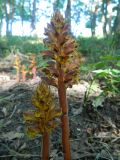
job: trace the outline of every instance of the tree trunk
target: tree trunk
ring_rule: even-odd
[[[120,32],[120,0],[119,1],[119,3],[117,7],[117,13],[116,17],[113,28],[114,33]]]
[[[22,28],[22,35],[24,35],[24,28],[23,30],[24,26],[24,6],[25,0],[20,1],[20,4],[19,5],[21,6],[20,15]]]
[[[11,4],[10,0],[6,0],[5,5],[5,14],[6,28],[6,34],[7,36],[11,35],[11,31],[12,33],[11,28],[11,21],[10,23],[11,19]]]
[[[108,34],[111,35],[112,33],[112,28],[111,24],[112,20],[112,10],[111,1],[108,1],[107,12],[108,16],[107,14],[108,20],[108,28],[109,26]]]
[[[44,133],[43,138],[42,151],[42,160],[49,160],[49,133]]]
[[[94,37],[96,33],[95,34],[96,28],[96,20],[98,9],[99,2],[97,1],[93,1],[91,11],[91,31],[92,37]]]
[[[107,4],[108,6],[107,0],[103,0],[102,7],[102,15],[103,29],[103,34],[105,38],[107,35]]]
[[[94,13],[92,14],[91,23],[91,29],[92,37],[96,36],[95,35],[96,22],[96,14]]]
[[[2,30],[3,22],[3,18],[1,18],[0,23],[0,37],[2,34]]]
[[[120,49],[120,0],[119,1],[119,3],[117,7],[117,13],[116,17],[113,28],[114,36],[113,41],[116,49]]]
[[[67,21],[69,25],[69,32],[71,35],[71,0],[67,0],[67,5],[65,13],[65,18]]]
[[[11,36],[12,34],[12,28],[14,20],[15,8],[15,0],[12,0],[11,6],[10,19],[10,27],[9,30]]]
[[[4,13],[5,8],[4,7],[4,3],[0,2],[0,7],[1,5],[0,12],[1,14],[0,19],[0,37],[2,34],[2,29],[3,25]]]
[[[62,140],[63,150],[64,156],[64,160],[69,160],[71,159],[70,150],[69,134],[69,124],[68,111],[68,107],[66,95],[66,90],[65,85],[63,79],[63,72],[61,68],[59,71],[58,86],[58,91],[59,99],[60,107],[62,111],[63,115],[61,119],[62,131]]]
[[[32,10],[31,21],[31,25],[32,31],[34,31],[36,27],[36,5],[37,1],[35,0],[34,0],[32,6]]]

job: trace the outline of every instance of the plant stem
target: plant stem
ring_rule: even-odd
[[[43,138],[43,143],[42,146],[43,144],[42,149],[42,160],[49,160],[49,133],[45,132],[47,133],[44,133]]]
[[[20,82],[20,69],[17,69],[16,81],[19,82]]]
[[[60,68],[59,72],[58,83],[58,91],[59,99],[60,107],[62,110],[63,116],[61,117],[62,129],[62,140],[63,150],[64,156],[64,160],[70,160],[71,158],[70,149],[69,134],[69,124],[68,111],[68,107],[66,95],[66,90],[65,85],[63,79],[63,72]]]

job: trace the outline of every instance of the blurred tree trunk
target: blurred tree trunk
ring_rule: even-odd
[[[96,36],[95,35],[96,25],[96,21],[98,8],[98,3],[99,5],[98,1],[93,1],[92,7],[91,10],[91,29],[92,37]]]
[[[14,20],[15,10],[16,6],[15,5],[15,0],[12,0],[11,2],[11,6],[10,19],[10,32],[9,30],[10,34],[11,36],[12,34],[12,28]]]
[[[1,0],[0,2],[0,37],[2,33],[3,22],[4,12],[4,4]]]
[[[92,12],[91,19],[91,29],[92,37],[96,36],[95,35],[96,22],[96,13],[94,12]]]
[[[117,8],[117,13],[114,24],[113,28],[113,32],[116,33],[120,32],[120,0],[119,1]]]
[[[24,34],[23,25],[24,27],[24,8],[25,0],[21,0],[19,3],[19,6],[21,6],[20,13],[21,22],[22,26],[22,34]]]
[[[37,7],[36,9],[37,0],[33,0],[32,6],[31,19],[31,23],[32,33],[36,28],[36,13]]]
[[[107,4],[108,6],[107,0],[103,0],[102,5],[102,15],[103,29],[103,34],[105,38],[107,35]]]
[[[10,24],[10,0],[6,0],[5,3],[5,7],[4,5],[5,9],[5,14],[6,28],[6,34],[7,36],[10,35],[10,30],[9,32]]]
[[[11,0],[5,0],[4,5],[5,10],[5,14],[6,28],[6,34],[7,36],[12,35],[12,27],[14,19],[15,7],[15,0],[9,1]]]
[[[2,34],[2,30],[3,22],[3,18],[1,18],[0,21],[0,37]]]
[[[108,34],[111,35],[112,33],[112,24],[111,26],[112,18],[112,7],[111,0],[108,1],[107,11],[108,23],[108,27],[109,31],[108,29]]]
[[[113,37],[114,44],[116,49],[120,49],[120,0],[119,1],[117,8],[117,13],[116,18],[114,22],[113,30],[114,34],[114,39]]]
[[[103,0],[102,5],[102,15],[103,29],[103,33],[104,37],[108,36],[108,35],[112,34],[112,24],[111,26],[112,18],[112,4],[111,0]]]
[[[67,21],[69,25],[69,33],[71,33],[71,0],[67,0],[67,4],[65,12],[65,18]]]

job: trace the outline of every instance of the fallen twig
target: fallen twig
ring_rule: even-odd
[[[10,116],[9,117],[10,120],[13,116],[16,110],[17,106],[16,104]]]
[[[117,129],[116,125],[112,123],[114,122],[110,121],[112,120],[108,118],[103,115],[99,112],[97,110],[97,114],[109,124],[112,128]]]

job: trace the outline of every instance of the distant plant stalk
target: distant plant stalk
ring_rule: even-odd
[[[20,75],[21,65],[21,61],[19,56],[17,55],[16,55],[14,63],[14,67],[16,70],[16,81],[19,82],[20,82]]]
[[[32,54],[30,58],[30,63],[31,63],[29,67],[33,76],[34,81],[36,78],[37,68],[36,59],[36,55]]]

